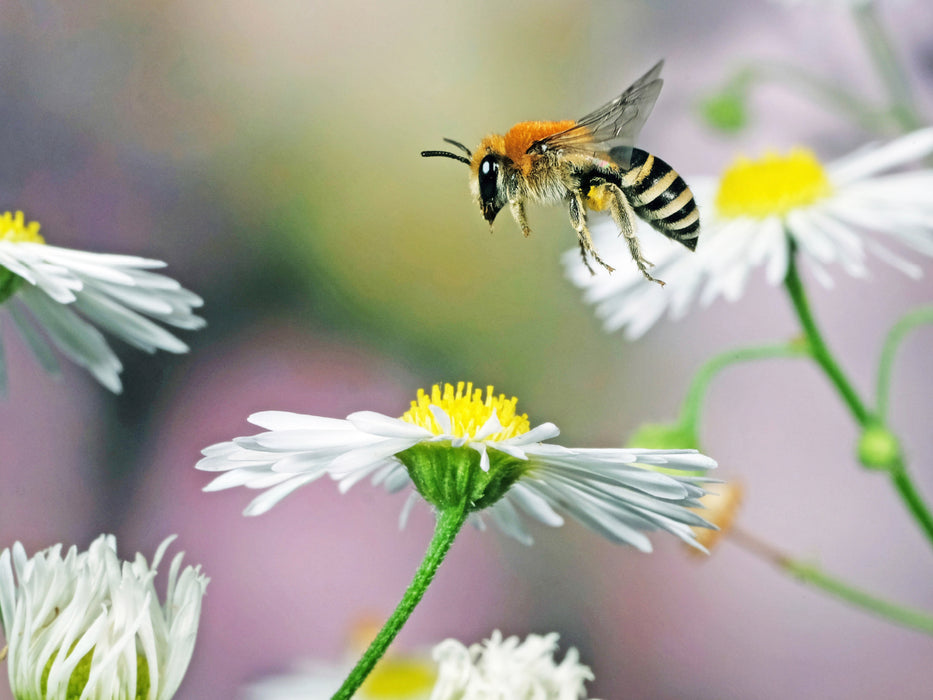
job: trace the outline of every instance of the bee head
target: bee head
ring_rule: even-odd
[[[446,151],[422,151],[421,155],[425,157],[441,156],[450,158],[467,164],[471,171],[470,187],[474,199],[479,205],[484,218],[491,226],[498,213],[508,201],[504,184],[502,163],[506,159],[503,137],[496,135],[485,138],[475,154],[459,142],[447,138],[443,140],[462,150],[468,157]]]

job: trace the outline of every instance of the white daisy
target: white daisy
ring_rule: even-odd
[[[183,288],[176,280],[147,270],[166,266],[160,261],[132,256],[84,252],[47,245],[39,234],[39,223],[25,223],[22,212],[0,214],[0,302],[14,301],[26,307],[56,347],[74,362],[88,369],[99,382],[115,393],[121,392],[121,363],[95,325],[136,347],[151,353],[160,349],[175,353],[187,353],[187,345],[153,321],[189,330],[204,327],[205,321],[191,312],[202,305],[202,298]],[[42,336],[16,304],[6,303],[20,331],[43,365],[53,372],[57,367],[54,356]],[[0,345],[0,386],[5,385],[5,369]]]
[[[114,537],[101,535],[85,553],[71,547],[63,559],[59,544],[28,558],[20,542],[0,553],[0,617],[9,648],[8,668],[11,685],[15,698],[126,698],[143,697],[152,700],[166,700],[176,693],[189,663],[195,643],[202,597],[208,580],[196,567],[181,568],[182,553],[175,556],[170,568],[165,605],[160,606],[152,579],[172,536],[158,547],[151,568],[139,553],[133,562],[119,562]]]
[[[611,275],[591,275],[580,262],[576,249],[564,255],[568,277],[581,288],[608,331],[624,328],[628,338],[637,339],[667,312],[673,320],[683,316],[696,298],[704,307],[720,296],[732,301],[742,296],[747,280],[755,269],[763,266],[766,279],[774,286],[785,281],[792,247],[824,286],[833,285],[827,266],[836,264],[853,277],[867,277],[866,261],[871,254],[916,279],[922,275],[922,268],[895,248],[933,257],[933,169],[926,167],[891,173],[933,154],[933,128],[917,131],[882,145],[871,145],[824,166],[811,151],[798,148],[783,157],[770,152],[755,162],[741,157],[717,180],[689,180],[701,210],[702,225],[696,252],[692,253],[650,231],[642,237],[647,258],[657,263],[651,273],[667,281],[667,286],[648,285],[624,266]],[[625,256],[627,248],[608,226],[594,226],[597,246],[608,259]]]
[[[555,632],[544,636],[531,634],[522,642],[515,636],[504,639],[498,630],[482,644],[475,644],[468,647],[453,639],[448,639],[434,648],[434,657],[439,665],[437,682],[430,700],[504,700],[532,698],[536,700],[577,700],[587,697],[585,682],[594,679],[591,670],[580,662],[576,648],[570,648],[559,665],[554,659],[559,637]]]
[[[207,447],[196,468],[223,472],[204,489],[214,491],[239,486],[265,490],[245,510],[246,515],[262,514],[293,490],[326,475],[338,481],[341,492],[370,475],[392,493],[413,484],[417,493],[440,510],[466,502],[475,524],[481,525],[480,512],[485,510],[506,533],[527,544],[532,541],[519,516],[520,511],[549,526],[563,525],[562,511],[611,540],[649,552],[652,546],[643,531],[665,530],[698,548],[691,526],[705,526],[707,522],[689,510],[705,492],[699,484],[706,480],[695,474],[715,467],[715,461],[693,450],[573,449],[542,442],[560,434],[552,422],[532,428],[526,415],[515,413],[517,399],[482,391],[462,382],[457,385],[434,386],[429,394],[420,389],[410,408],[400,419],[366,411],[350,414],[345,420],[273,411],[254,414],[248,420],[268,431]],[[413,491],[402,513],[402,524],[417,496]],[[652,470],[662,466],[667,473]]]

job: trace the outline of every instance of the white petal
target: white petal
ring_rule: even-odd
[[[341,479],[359,469],[363,469],[405,450],[416,444],[419,440],[407,439],[387,439],[378,443],[361,448],[352,450],[336,458],[331,464],[330,469],[332,476],[336,479]]]
[[[524,446],[539,443],[558,436],[560,432],[557,426],[551,422],[547,422],[537,426],[525,433],[501,442],[496,446]]]
[[[433,436],[431,432],[422,427],[397,418],[393,418],[376,412],[368,411],[363,411],[349,414],[347,420],[359,430],[374,435],[391,438],[402,438],[419,440]]]

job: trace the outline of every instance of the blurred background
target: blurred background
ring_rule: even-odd
[[[343,497],[326,481],[300,490],[262,517],[240,515],[253,494],[240,490],[201,494],[210,476],[192,469],[204,445],[254,432],[245,417],[270,407],[337,417],[365,408],[400,416],[419,387],[464,378],[516,396],[533,423],[556,422],[567,446],[620,446],[642,422],[673,419],[693,372],[714,353],[738,345],[782,339],[797,332],[788,301],[760,278],[737,304],[719,303],[676,324],[664,321],[635,344],[605,332],[561,270],[560,253],[576,244],[564,210],[532,208],[530,240],[504,215],[492,236],[468,194],[466,169],[450,161],[418,157],[450,136],[469,145],[520,120],[577,118],[611,98],[663,57],[665,87],[639,142],[685,174],[718,174],[737,155],[803,143],[829,159],[873,138],[780,84],[753,91],[748,128],[734,135],[718,134],[700,121],[696,103],[751,59],[788,61],[881,100],[884,93],[843,3],[777,4],[739,1],[441,3],[344,1],[66,3],[0,0],[0,209],[24,210],[53,245],[162,258],[172,275],[205,298],[206,330],[183,335],[191,354],[150,356],[122,346],[124,394],[113,397],[70,363],[59,378],[44,375],[17,336],[3,329],[11,385],[0,405],[0,547],[20,539],[30,553],[59,541],[84,547],[101,532],[115,532],[123,555],[152,552],[167,534],[210,576],[199,641],[179,698],[232,698],[243,684],[309,659],[341,661],[360,622],[389,615],[431,537],[432,516],[423,506],[400,533],[395,525],[403,499],[362,484]],[[591,696],[607,698],[922,698],[933,684],[933,639],[858,613],[783,576],[726,540],[707,561],[690,556],[671,538],[657,537],[651,556],[613,546],[577,525],[537,529],[530,549],[492,532],[465,531],[397,644],[413,650],[453,636],[469,644],[500,628],[505,634],[557,631],[596,672]],[[804,362],[736,366],[715,383],[704,417],[704,449],[721,463],[720,475],[746,484],[742,527],[865,588],[904,603],[933,610],[933,557],[883,476],[861,470],[854,457],[855,427],[821,375]],[[814,309],[860,390],[871,390],[882,335],[902,312],[931,298],[929,261],[920,283],[876,263],[867,282],[839,275],[831,292],[812,284]],[[899,356],[892,413],[921,487],[933,499],[929,328],[913,334]],[[933,6],[893,1],[879,5],[924,113],[933,114]],[[0,698],[9,697],[3,665]]]

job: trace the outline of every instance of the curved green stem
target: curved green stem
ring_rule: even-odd
[[[423,560],[409,586],[397,607],[338,691],[332,696],[332,700],[349,700],[359,688],[380,658],[384,655],[387,649],[422,598],[465,521],[467,516],[466,504],[458,508],[450,508],[438,513],[434,535]]]
[[[803,583],[817,588],[847,603],[892,622],[933,636],[933,616],[925,612],[897,604],[867,593],[844,582],[824,572],[815,564],[792,559],[756,537],[736,528],[733,530],[731,539],[748,551],[768,561],[796,578]]]
[[[884,424],[879,416],[869,411],[830,352],[817,326],[809,307],[809,303],[797,270],[796,261],[796,251],[792,246],[785,283],[786,287],[805,333],[813,356],[842,397],[863,432],[868,428]],[[933,543],[933,515],[913,483],[902,457],[898,457],[885,467],[898,493],[932,545]]]
[[[852,9],[854,20],[867,47],[880,78],[888,93],[890,113],[904,131],[909,131],[924,126],[924,122],[917,110],[907,77],[897,57],[893,44],[879,18],[874,3],[856,3]]]
[[[686,395],[678,422],[681,427],[688,429],[697,434],[701,410],[704,398],[714,377],[721,371],[734,364],[755,360],[804,356],[808,354],[806,346],[794,342],[759,346],[752,346],[726,351],[715,356],[702,365],[694,376]]]
[[[865,427],[872,416],[830,352],[817,326],[811,311],[807,297],[797,270],[796,259],[796,249],[791,249],[789,257],[788,269],[785,280],[785,286],[791,298],[795,310],[805,333],[811,354],[824,371],[847,405],[860,426]]]
[[[933,323],[933,306],[928,306],[910,312],[903,317],[892,327],[887,336],[882,350],[876,386],[876,410],[880,420],[887,420],[889,409],[890,390],[894,356],[898,348],[908,334],[916,328],[922,325]]]

